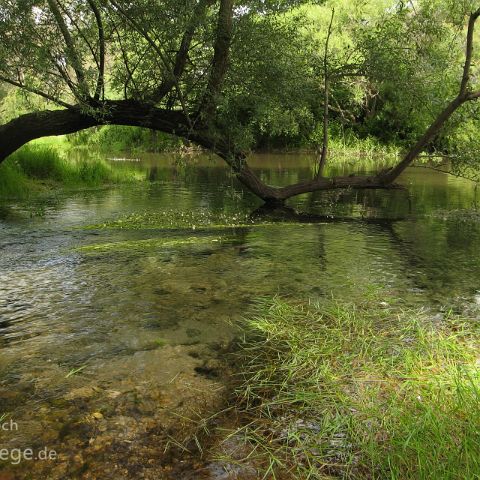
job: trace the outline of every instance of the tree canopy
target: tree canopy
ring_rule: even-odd
[[[383,188],[391,186],[397,177],[426,148],[433,146],[461,151],[460,145],[476,145],[476,127],[471,123],[477,114],[480,89],[474,44],[477,34],[474,28],[480,13],[480,5],[477,1],[425,0],[412,1],[376,0],[364,1],[184,0],[161,0],[4,0],[0,6],[0,81],[44,100],[32,105],[32,113],[19,116],[0,127],[0,157],[1,161],[27,141],[43,136],[70,133],[96,125],[112,124],[141,126],[181,136],[212,150],[226,160],[241,182],[266,201],[281,201],[298,193],[331,188]],[[385,141],[395,140],[411,147],[396,167],[369,177],[312,178],[310,182],[281,188],[267,186],[249,169],[246,159],[250,149],[273,137],[314,137],[326,114],[332,117],[334,126],[350,127],[360,135],[369,133]],[[327,76],[329,95],[324,95]]]

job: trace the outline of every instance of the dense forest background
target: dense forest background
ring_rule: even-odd
[[[246,149],[260,150],[309,148],[318,149],[322,142],[325,76],[328,76],[330,92],[328,104],[329,132],[333,149],[347,148],[357,151],[397,151],[412,144],[427,128],[442,105],[456,94],[464,52],[466,2],[435,0],[405,2],[386,0],[355,1],[335,0],[316,5],[309,3],[284,9],[278,6],[265,14],[243,11],[237,21],[232,44],[231,65],[227,77],[221,105],[222,115],[237,143]],[[119,150],[167,151],[178,148],[183,142],[167,135],[133,127],[104,126],[70,135],[67,140],[74,145],[86,145]],[[457,171],[472,163],[479,144],[478,104],[474,102],[463,107],[429,146],[429,153],[448,154],[458,160],[452,165]],[[52,108],[52,102],[7,84],[0,84],[0,118],[1,124],[33,109]],[[121,79],[112,79],[110,95],[120,88]]]

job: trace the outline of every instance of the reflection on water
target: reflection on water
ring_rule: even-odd
[[[349,300],[371,286],[383,287],[387,300],[426,306],[433,309],[472,307],[480,290],[480,221],[461,212],[475,208],[475,191],[471,183],[421,169],[410,169],[401,180],[410,186],[408,192],[356,191],[310,194],[293,199],[290,204],[303,212],[341,216],[343,221],[296,224],[244,223],[238,227],[219,228],[226,218],[246,218],[259,204],[258,200],[240,190],[222,164],[209,157],[182,158],[145,156],[142,162],[126,164],[115,162],[116,168],[136,168],[152,181],[116,188],[57,194],[29,205],[7,204],[0,206],[0,415],[8,413],[20,423],[18,432],[0,432],[2,447],[55,448],[60,456],[56,462],[25,462],[14,468],[4,463],[4,470],[40,478],[132,478],[140,472],[146,478],[159,478],[168,471],[168,457],[164,452],[174,427],[188,434],[192,416],[200,416],[219,401],[224,386],[216,374],[216,359],[234,335],[232,322],[242,316],[256,296],[276,294],[315,298],[332,295]],[[311,158],[298,155],[259,155],[252,159],[252,165],[268,183],[283,184],[308,178],[312,171]],[[207,215],[216,227],[198,228],[179,221],[179,228],[87,229],[83,227],[146,212],[157,213],[167,210],[176,218]]]

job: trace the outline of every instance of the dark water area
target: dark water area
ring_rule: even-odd
[[[194,422],[219,402],[226,386],[215,374],[216,362],[236,333],[234,326],[259,296],[272,295],[318,299],[334,296],[342,302],[380,288],[386,301],[429,309],[434,314],[450,309],[474,312],[480,308],[480,196],[471,182],[424,169],[411,167],[401,179],[406,191],[349,191],[303,195],[288,202],[297,211],[327,217],[322,221],[274,223],[249,216],[261,205],[257,198],[242,190],[221,162],[207,156],[187,157],[144,155],[137,161],[112,161],[116,168],[134,169],[149,181],[115,187],[56,193],[28,202],[5,202],[0,205],[0,415],[14,420],[19,428],[0,431],[0,448],[56,451],[56,461],[0,461],[0,478],[169,478],[172,461],[165,449],[179,442],[175,435],[184,432],[187,438]],[[308,155],[255,155],[250,164],[267,183],[282,185],[309,178],[314,167]],[[137,223],[134,228],[101,228],[114,220],[155,216],[169,219],[168,228],[153,222]],[[330,173],[373,170],[374,162],[355,162],[337,165]]]

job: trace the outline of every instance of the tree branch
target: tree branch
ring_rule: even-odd
[[[203,123],[206,124],[214,117],[218,98],[227,71],[230,47],[232,35],[233,11],[234,0],[220,0],[220,4],[214,49],[214,54],[209,78],[207,88],[199,112],[202,117]]]
[[[69,108],[73,106],[47,93],[32,87],[30,87],[21,82],[15,81],[6,77],[0,76],[0,81],[4,82],[16,87],[29,92],[35,94],[55,103],[60,106],[67,108]]]
[[[89,97],[89,90],[84,71],[73,40],[63,17],[55,0],[47,0],[48,4],[66,44],[68,57],[70,58],[80,89],[80,96],[79,101]]]
[[[169,61],[160,47],[156,44],[154,40],[146,30],[142,28],[140,24],[135,20],[114,0],[110,0],[110,2],[135,30],[138,33],[142,35],[147,42],[160,58],[163,65],[169,72],[170,70]]]
[[[467,92],[467,90],[470,78],[473,50],[474,36],[475,24],[480,15],[480,9],[470,15],[469,19],[467,35],[466,50],[465,57],[465,61],[459,95],[464,96]]]
[[[99,9],[94,0],[87,0],[87,1],[93,12],[96,20],[98,33],[99,57],[99,64],[98,66],[99,70],[94,97],[94,99],[98,101],[103,94],[105,89],[105,58],[106,54],[105,41],[105,32],[102,18],[101,13]]]
[[[134,90],[134,97],[137,96],[138,89],[135,80],[133,76],[137,66],[135,65],[132,70],[130,67],[128,55],[124,47],[120,33],[115,23],[111,18],[111,25],[115,34],[117,38],[119,47],[122,55],[123,64],[128,75],[123,83],[124,97],[126,100],[128,96],[128,90],[130,81],[132,82]]]
[[[59,73],[59,74],[66,84],[70,90],[74,98],[77,98],[77,90],[76,86],[68,74],[56,60],[55,58],[51,57],[52,64],[53,64]]]
[[[480,8],[469,16],[465,56],[465,61],[459,93],[441,112],[423,135],[396,166],[384,173],[378,174],[378,179],[385,184],[390,184],[407,168],[424,149],[428,144],[439,132],[444,125],[458,108],[468,101],[474,100],[480,97],[480,92],[469,93],[469,87],[472,61],[474,37],[475,24],[480,16]]]
[[[480,98],[480,91],[476,91],[478,92],[473,92],[469,94],[468,95],[468,100],[475,100]]]
[[[207,8],[213,4],[215,0],[200,0],[197,4],[187,27],[183,35],[179,49],[176,53],[175,62],[171,76],[165,79],[154,94],[152,96],[152,102],[157,103],[161,100],[171,91],[173,87],[178,86],[178,82],[184,71],[188,59],[188,55],[195,32],[201,20],[205,13]]]
[[[106,101],[102,114],[90,114],[83,111],[80,104],[64,110],[48,110],[22,115],[4,125],[0,125],[0,162],[16,150],[26,143],[37,138],[55,135],[64,135],[95,126],[109,124],[144,127],[182,136],[186,136],[189,130],[188,123],[183,114],[177,111],[169,111],[153,107],[149,104],[124,100],[122,101]],[[196,140],[204,143],[207,149],[209,144],[200,137]]]
[[[333,7],[332,10],[330,22],[325,43],[325,47],[323,63],[324,71],[324,103],[323,126],[323,144],[318,166],[317,177],[322,177],[327,160],[328,152],[328,141],[329,105],[330,84],[329,71],[329,62],[328,58],[329,50],[329,43],[332,32],[333,21],[334,21],[335,10]]]
[[[110,124],[115,125],[136,126],[160,131],[189,139],[219,155],[236,173],[237,179],[256,195],[268,202],[280,202],[292,196],[312,191],[351,188],[387,188],[374,177],[351,177],[321,178],[280,188],[267,185],[250,169],[242,155],[236,157],[231,154],[230,145],[205,132],[191,131],[188,120],[182,112],[160,109],[149,104],[128,100],[106,101],[103,115],[85,113],[79,104],[65,110],[42,111],[23,115],[0,127],[0,163],[9,155],[26,143],[34,139],[54,135],[64,135],[95,126]]]
[[[76,29],[78,33],[81,37],[87,46],[92,55],[92,56],[98,69],[99,67],[99,62],[95,50],[80,26],[76,21],[74,17],[68,10],[65,6],[58,2],[58,3],[62,10],[68,18],[71,23]]]

